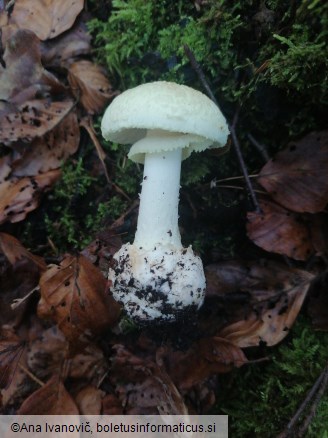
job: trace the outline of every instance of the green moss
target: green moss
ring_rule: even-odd
[[[231,437],[235,438],[256,437],[276,437],[287,425],[326,365],[328,358],[328,351],[327,334],[314,332],[305,318],[299,318],[288,339],[278,346],[264,351],[270,360],[267,364],[253,364],[235,372],[229,383],[222,378],[219,411],[229,414],[231,431]],[[321,437],[328,433],[328,395],[326,394],[320,402],[316,415],[306,436],[310,438]]]
[[[50,202],[48,212],[44,218],[47,236],[54,244],[60,253],[62,253],[73,248],[77,250],[83,249],[108,222],[112,222],[120,216],[127,207],[127,202],[117,195],[111,194],[107,196],[106,189],[103,187],[104,183],[100,178],[91,177],[88,170],[85,167],[81,158],[78,161],[65,164],[62,169],[62,177],[55,187],[53,192],[48,200]],[[99,191],[104,193],[99,195],[99,201],[93,200]]]

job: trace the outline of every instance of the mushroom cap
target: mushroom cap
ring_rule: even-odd
[[[207,148],[215,148],[225,146],[229,132],[225,118],[218,107],[204,94],[187,86],[171,82],[159,81],[141,85],[125,91],[114,99],[107,109],[103,117],[101,126],[103,137],[114,142],[124,144],[133,144],[128,157],[134,161],[143,163],[145,153],[158,152],[182,148],[182,159],[187,158],[192,151],[201,151]]]

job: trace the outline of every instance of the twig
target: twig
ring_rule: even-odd
[[[239,119],[240,107],[238,107],[236,111],[234,116],[233,121],[229,128],[230,128],[231,135],[235,149],[236,154],[239,161],[240,166],[245,179],[246,184],[252,200],[254,206],[257,213],[261,213],[261,209],[259,204],[251,182],[243,156],[241,150],[239,141],[236,132],[236,127]]]
[[[197,74],[207,94],[214,103],[219,107],[218,101],[216,99],[214,94],[211,89],[203,72],[193,53],[189,47],[186,43],[183,47],[186,54],[193,68]]]
[[[234,147],[241,169],[256,212],[260,213],[261,209],[256,197],[251,181],[249,177],[246,165],[242,155],[240,146],[238,138],[236,132],[236,127],[238,120],[240,111],[240,107],[238,107],[235,113],[234,118],[232,123],[229,127]],[[218,102],[215,97],[210,87],[202,70],[193,53],[190,48],[186,45],[184,45],[184,50],[193,68],[197,74],[207,94],[214,103],[219,107]]]
[[[34,381],[40,385],[41,387],[45,385],[46,384],[39,379],[30,371],[23,365],[22,364],[18,364],[19,368]]]
[[[105,162],[106,155],[97,137],[92,125],[90,117],[84,117],[80,122],[80,126],[84,128],[88,133],[90,137],[90,138],[94,145],[99,159],[103,169],[106,179],[109,185],[111,183],[108,172]]]
[[[252,134],[248,133],[247,136],[250,141],[256,148],[260,153],[265,161],[268,162],[270,159],[270,157],[264,145],[260,143],[254,138]]]
[[[324,394],[327,388],[328,382],[328,366],[327,364],[324,371],[324,375],[319,386],[319,389],[315,397],[311,407],[310,410],[309,414],[308,414],[299,430],[299,435],[300,437],[304,436],[312,420],[315,416],[316,410],[320,401]]]
[[[322,394],[318,397],[319,391],[312,406],[315,405],[314,411],[317,405],[323,394],[327,386],[328,372],[328,366],[327,364],[323,371],[319,376],[304,400],[282,433],[278,434],[277,438],[287,438],[293,430],[300,417],[303,413],[307,406],[314,397],[321,386]],[[309,416],[308,416],[303,424],[302,429],[304,429],[304,426],[307,427],[309,423],[307,423]],[[310,422],[313,417],[310,412]]]

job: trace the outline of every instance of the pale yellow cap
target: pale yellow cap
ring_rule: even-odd
[[[225,147],[229,133],[227,122],[220,110],[206,95],[185,85],[181,85],[171,82],[159,81],[144,84],[128,90],[116,97],[107,109],[102,120],[101,127],[103,137],[114,142],[124,144],[137,144],[130,149],[129,157],[134,161],[143,162],[145,153],[158,152],[165,150],[171,150],[179,147],[183,149],[182,158],[187,158],[192,151],[201,151],[207,148]],[[136,143],[148,135],[152,138],[151,131],[166,132],[167,140],[163,141],[147,141]]]

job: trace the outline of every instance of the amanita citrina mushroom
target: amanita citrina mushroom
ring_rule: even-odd
[[[190,245],[187,249],[182,246],[178,223],[178,213],[181,161],[187,158],[194,151],[199,152],[208,148],[223,147],[226,143],[229,132],[226,121],[220,110],[207,96],[189,87],[170,82],[160,81],[141,85],[124,92],[114,99],[107,109],[102,120],[101,129],[105,139],[122,144],[132,144],[128,157],[133,161],[144,164],[144,170],[136,235],[133,243],[124,244],[114,256],[116,266],[109,271],[109,278],[112,282],[111,291],[115,299],[123,305],[127,315],[138,322],[173,322],[182,314],[199,309],[203,302],[205,293],[205,278],[201,259],[195,255]]]

